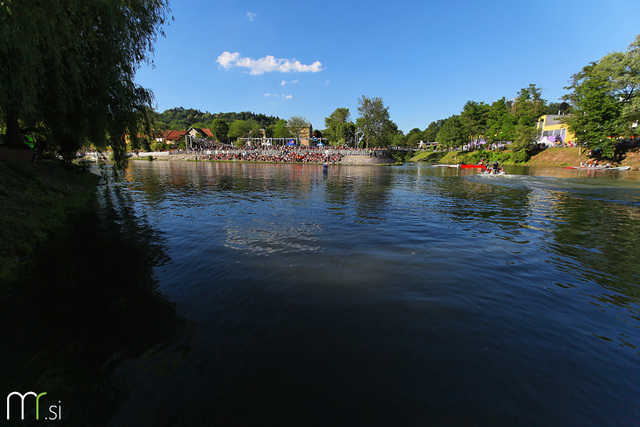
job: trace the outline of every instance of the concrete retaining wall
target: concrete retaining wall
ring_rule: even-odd
[[[340,162],[340,164],[347,165],[370,165],[393,164],[397,162],[395,160],[387,156],[373,157],[366,155],[348,155],[344,156]]]

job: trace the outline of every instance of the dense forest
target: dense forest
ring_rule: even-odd
[[[161,113],[154,113],[155,128],[161,130],[186,130],[190,127],[212,129],[214,120],[218,118],[229,124],[239,120],[255,122],[261,128],[267,128],[277,123],[281,118],[246,111],[242,112],[214,113],[204,112],[191,108],[176,107],[165,111]]]

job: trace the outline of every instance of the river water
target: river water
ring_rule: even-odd
[[[63,419],[50,425],[452,425],[640,425],[640,174],[630,171],[589,173],[577,170],[512,168],[507,175],[490,176],[464,170],[409,164],[399,167],[360,167],[301,165],[170,162],[133,162],[123,180],[100,185],[97,211],[82,214],[37,254],[30,269],[0,297],[2,344],[0,351],[0,391],[45,391],[47,402]]]

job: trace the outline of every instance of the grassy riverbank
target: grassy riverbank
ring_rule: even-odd
[[[410,159],[410,161],[421,161],[448,164],[456,164],[462,162],[472,164],[476,163],[482,158],[489,162],[498,161],[505,164],[510,164],[510,150],[503,151],[445,152],[424,152],[417,155]],[[582,153],[577,147],[571,148],[548,148],[534,155],[525,165],[532,166],[552,166],[559,167],[579,165],[581,162],[585,163],[590,160],[587,154],[587,150],[582,150]],[[640,150],[636,148],[621,155],[619,163],[620,166],[631,166],[632,170],[640,168]]]
[[[21,261],[25,260],[39,244],[46,240],[49,234],[62,226],[72,213],[87,207],[94,196],[99,177],[84,170],[78,166],[70,165],[59,161],[45,160],[31,163],[0,162],[0,221],[3,225],[0,229],[0,281],[9,279]]]

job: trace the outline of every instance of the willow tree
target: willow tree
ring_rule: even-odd
[[[125,158],[125,135],[137,136],[142,124],[149,122],[141,119],[147,112],[152,100],[152,92],[133,83],[135,73],[141,63],[150,61],[154,44],[169,13],[168,0],[95,0],[87,1],[65,0],[50,1],[32,0],[5,0],[0,3],[0,108],[6,131],[6,144],[20,145],[21,133],[37,127],[45,130],[47,146],[43,148],[70,158],[80,147],[89,142],[99,149],[111,147],[121,167]]]

